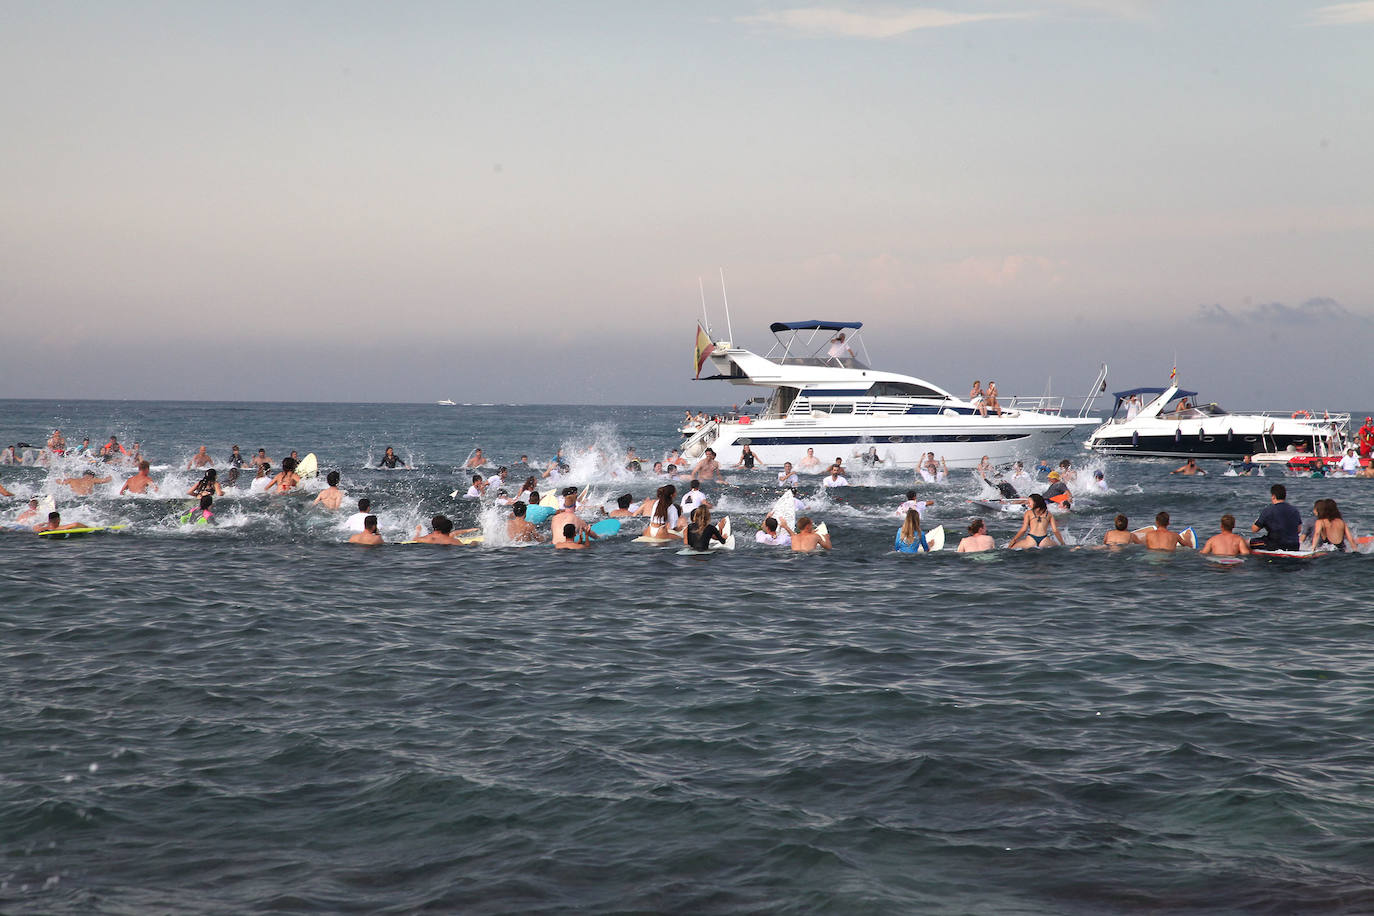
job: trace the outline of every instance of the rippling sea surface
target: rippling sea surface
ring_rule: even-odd
[[[116,498],[122,472],[87,498],[54,487],[81,466],[0,469],[0,519],[8,523],[33,494],[54,491],[66,521],[129,525],[119,533],[55,542],[16,532],[0,536],[0,911],[61,913],[413,912],[515,913],[567,911],[925,913],[1374,912],[1374,636],[1370,555],[1216,566],[1194,555],[1081,549],[898,557],[890,549],[910,471],[857,471],[840,497],[803,493],[836,542],[832,553],[799,556],[754,544],[751,531],[777,495],[770,472],[738,472],[705,490],[739,533],[739,549],[696,558],[616,537],[585,550],[348,546],[335,514],[308,505],[321,483],[280,498],[229,491],[211,528],[180,525],[197,474],[183,469],[194,449],[316,453],[354,499],[370,496],[389,542],[441,511],[463,526],[492,525],[497,512],[450,495],[474,446],[500,462],[547,461],[560,446],[595,499],[648,493],[653,482],[616,479],[586,448],[658,458],[675,443],[680,411],[667,408],[240,404],[0,401],[1,443],[41,442],[58,425],[70,441],[141,440],[164,495]],[[1206,537],[1229,511],[1247,531],[1275,478],[1170,476],[1179,462],[1095,460],[1071,440],[1049,458],[1105,472],[1110,492],[1082,497],[1060,523],[1074,541],[1097,542],[1117,511],[1143,526],[1162,508]],[[1361,534],[1374,528],[1371,481],[1288,479],[1290,500],[1308,517],[1313,499],[1331,496]],[[918,488],[956,544],[980,488],[966,471]],[[389,444],[416,470],[369,469]],[[990,530],[1003,543],[1020,519],[990,513]]]

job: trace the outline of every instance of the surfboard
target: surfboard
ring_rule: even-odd
[[[930,552],[938,551],[943,549],[945,541],[945,531],[942,525],[926,532],[926,539]]]
[[[1219,565],[1228,566],[1241,565],[1244,561],[1243,556],[1219,556],[1208,554],[1202,554],[1203,558],[1209,562]]]
[[[823,522],[815,527],[815,531],[818,536],[824,537],[828,535],[828,529],[825,523]]]
[[[484,543],[484,535],[478,534],[473,535],[464,535],[456,536],[455,539],[460,543],[464,545],[470,545]]]
[[[590,525],[590,530],[599,537],[611,537],[619,534],[622,524],[619,518],[606,518]]]
[[[557,510],[561,505],[561,498],[557,493],[555,489],[551,489],[543,495],[540,501],[539,505]]]
[[[48,514],[57,510],[55,498],[52,494],[45,494],[39,498],[37,509],[39,517],[45,520]]]
[[[710,545],[710,549],[715,550],[719,549],[730,550],[735,550],[736,544],[729,516],[725,516],[717,526],[721,534],[725,539],[725,543],[713,542]]]
[[[632,540],[636,543],[661,546],[672,544],[683,544],[681,537],[673,536],[657,538],[642,535]]]
[[[318,472],[318,464],[316,455],[313,452],[308,454],[298,462],[296,469],[296,474],[302,479],[309,479],[317,476]]]
[[[1336,553],[1333,551],[1319,550],[1315,551],[1293,550],[1266,550],[1254,549],[1251,556],[1272,559],[1301,560],[1310,560]]]
[[[787,524],[789,529],[795,530],[796,516],[796,504],[794,492],[790,488],[785,490],[775,502],[772,508],[773,517]]]
[[[535,506],[529,506],[526,508],[525,519],[531,523],[536,525],[541,524],[553,516],[557,510],[552,507],[540,504]]]
[[[72,528],[50,531],[36,532],[38,536],[53,539],[65,539],[93,534],[120,530],[126,527],[124,524],[111,526],[101,526]]]

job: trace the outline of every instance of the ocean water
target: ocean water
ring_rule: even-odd
[[[130,526],[123,532],[67,541],[0,535],[0,911],[53,913],[434,912],[931,913],[1374,913],[1374,616],[1367,593],[1374,556],[1216,566],[1193,555],[1081,549],[903,557],[890,549],[910,471],[858,471],[843,495],[805,495],[836,541],[831,553],[800,556],[753,544],[752,529],[777,494],[768,472],[740,473],[706,491],[739,532],[739,549],[696,558],[615,538],[584,550],[348,546],[333,514],[308,506],[318,483],[282,498],[229,493],[210,529],[179,524],[195,474],[183,469],[194,448],[315,452],[350,494],[372,498],[390,542],[442,511],[462,526],[491,524],[496,514],[450,495],[474,446],[500,461],[546,460],[561,446],[596,498],[651,489],[643,479],[614,479],[584,448],[657,457],[674,444],[680,409],[627,407],[439,406],[0,401],[0,440],[39,443],[58,425],[69,439],[141,441],[165,495],[116,498],[116,481],[86,499],[55,489],[65,519]],[[1051,458],[1105,471],[1110,493],[1083,497],[1059,522],[1073,541],[1096,542],[1117,511],[1143,526],[1161,509],[1207,536],[1227,511],[1245,528],[1267,501],[1270,478],[1171,477],[1172,462],[1097,460],[1069,441]],[[1369,480],[1284,480],[1299,510],[1328,495],[1362,534],[1374,527],[1374,488]],[[979,489],[966,472],[917,489],[956,543]],[[0,467],[0,519],[9,522],[28,497],[56,487],[49,469]],[[417,469],[370,468],[388,444]],[[1020,520],[994,514],[988,522],[1001,544]]]

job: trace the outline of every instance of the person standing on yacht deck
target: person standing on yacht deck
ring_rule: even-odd
[[[829,357],[841,361],[846,358],[852,359],[856,356],[846,341],[846,335],[841,331],[829,343],[827,353]]]

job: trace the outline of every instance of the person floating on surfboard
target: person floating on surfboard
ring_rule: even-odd
[[[1150,550],[1172,552],[1179,546],[1190,546],[1183,540],[1183,536],[1177,532],[1168,529],[1170,518],[1169,513],[1162,511],[1157,514],[1155,521],[1157,526],[1145,534],[1145,546]]]

